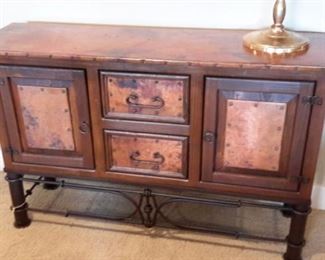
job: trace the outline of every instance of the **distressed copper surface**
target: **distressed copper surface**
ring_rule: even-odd
[[[279,171],[282,139],[286,113],[286,104],[282,103],[264,102],[237,100],[227,100],[227,110],[225,130],[224,159],[224,166],[251,169],[255,169],[271,171]]]
[[[242,37],[250,31],[244,30],[173,28],[128,26],[83,24],[28,22],[30,23],[16,23],[9,25],[0,31],[0,56],[36,57],[53,59],[93,60],[119,62],[127,62],[139,64],[174,65],[185,65],[236,68],[244,67],[267,70],[274,67],[285,71],[293,71],[297,69],[307,71],[320,71],[325,65],[325,52],[321,51],[324,45],[325,33],[300,33],[310,39],[312,43],[308,52],[304,55],[286,59],[276,59],[267,55],[252,55],[242,47]]]
[[[31,148],[63,150],[67,150],[71,151],[75,150],[75,146],[73,136],[70,110],[69,106],[67,90],[62,88],[49,87],[27,86],[17,85],[21,112],[23,118],[24,130],[26,137],[27,146]]]
[[[166,174],[179,173],[183,173],[183,165],[182,161],[183,155],[183,142],[180,140],[170,140],[155,138],[138,137],[122,135],[111,135],[112,162],[114,167],[120,167],[132,169],[147,169],[155,172],[159,174],[159,172]],[[133,159],[135,153],[138,153],[137,160],[140,160],[144,162],[138,162]],[[158,153],[163,160],[154,155]],[[159,163],[148,163],[150,161]]]
[[[123,113],[138,114],[159,116],[163,117],[180,118],[185,117],[184,108],[184,80],[181,79],[149,78],[125,76],[115,76],[111,75],[107,76],[106,95],[106,100],[108,100],[108,104],[105,104],[105,110],[110,113]]]

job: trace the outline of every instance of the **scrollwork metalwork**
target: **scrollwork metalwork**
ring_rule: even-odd
[[[32,187],[26,191],[25,197],[27,198],[33,194],[33,190],[40,184],[48,184],[57,185],[62,188],[66,188],[91,191],[108,193],[120,196],[131,204],[133,208],[130,213],[123,216],[116,217],[75,211],[68,211],[60,212],[43,209],[28,209],[39,212],[61,214],[67,217],[73,215],[78,216],[98,218],[102,218],[110,220],[123,221],[131,222],[133,218],[140,218],[141,223],[148,228],[159,225],[158,220],[160,218],[168,224],[176,228],[187,229],[198,231],[211,232],[226,235],[231,235],[237,237],[241,237],[278,242],[284,242],[287,240],[280,238],[265,237],[234,230],[229,230],[218,227],[199,225],[195,223],[185,224],[170,219],[164,210],[168,205],[177,204],[197,204],[215,207],[229,207],[233,208],[246,207],[257,207],[273,209],[287,212],[288,214],[294,210],[288,205],[280,205],[277,203],[253,201],[222,199],[214,199],[190,196],[170,194],[155,192],[148,188],[141,190],[121,188],[115,188],[69,182],[64,180],[58,181],[50,181],[46,180],[42,177],[38,178],[28,178],[24,177],[18,180],[33,183]],[[11,181],[7,177],[6,181]]]

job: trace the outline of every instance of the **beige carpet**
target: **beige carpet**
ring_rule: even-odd
[[[60,216],[38,213],[32,213],[33,222],[30,227],[23,229],[15,229],[12,224],[13,216],[9,209],[10,201],[6,182],[1,177],[0,184],[0,260],[27,260],[31,259],[52,260],[100,260],[104,259],[115,260],[212,260],[220,259],[241,260],[273,260],[282,259],[282,254],[285,250],[285,244],[247,240],[203,233],[183,231],[172,229],[156,228],[148,229],[141,226],[98,220],[71,217],[67,218]],[[170,216],[175,215],[175,219],[180,220],[184,217],[188,219],[210,222],[216,221],[224,226],[235,226],[246,231],[252,231],[257,234],[277,236],[284,236],[288,229],[288,220],[281,217],[279,213],[272,210],[248,209],[227,209],[223,208],[213,209],[183,206],[169,208]],[[113,196],[91,192],[68,190],[45,191],[39,187],[29,201],[31,206],[36,207],[62,210],[68,208],[89,212],[107,213],[113,209],[121,214],[127,210],[127,206]],[[304,250],[304,259],[320,260],[325,258],[325,212],[314,210],[308,221],[307,237],[308,242]]]

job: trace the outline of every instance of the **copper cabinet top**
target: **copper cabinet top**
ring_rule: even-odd
[[[248,30],[193,29],[185,28],[173,28],[126,26],[53,23],[30,22],[28,23],[14,23],[0,30],[0,56],[26,56],[38,58],[47,58],[93,60],[107,60],[170,64],[183,64],[231,67],[245,66],[250,67],[270,66],[285,67],[298,67],[302,69],[316,69],[325,68],[325,33],[302,33],[311,40],[310,49],[306,54],[294,57],[282,58],[272,58],[268,56],[255,56],[247,52],[242,45],[242,37]]]

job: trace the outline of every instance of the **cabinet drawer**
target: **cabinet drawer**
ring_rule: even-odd
[[[125,132],[111,131],[107,130],[105,133],[105,137],[107,160],[107,170],[111,171],[124,172],[147,175],[151,175],[185,179],[187,175],[186,158],[187,160],[187,137],[179,137],[160,135],[145,134]]]
[[[109,118],[115,118],[139,120],[167,122],[174,123],[188,123],[188,76],[174,76],[145,74],[127,73],[101,72],[101,77],[102,99],[104,117]]]

